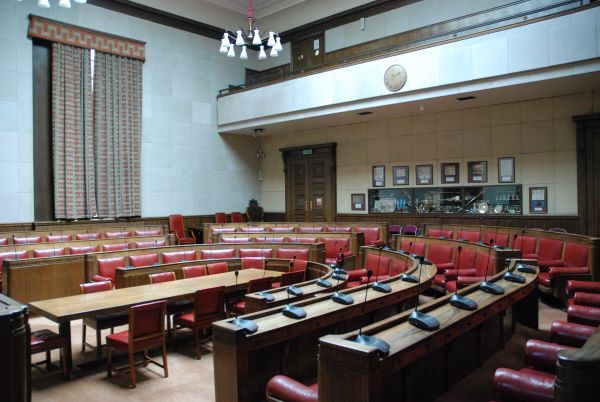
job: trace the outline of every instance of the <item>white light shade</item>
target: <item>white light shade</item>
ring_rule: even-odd
[[[226,54],[228,51],[228,46],[225,44],[225,40],[223,38],[221,41],[221,45],[219,51],[221,53]]]
[[[276,44],[275,42],[274,49],[278,52],[283,51],[283,48],[281,44],[281,38],[278,36],[276,39]]]
[[[229,47],[231,43],[230,43],[228,34],[226,31],[223,36],[223,41],[225,42],[223,42],[225,46]]]
[[[71,8],[71,5],[70,0],[59,0],[58,6],[66,8]]]
[[[235,44],[238,46],[240,46],[244,45],[244,40],[242,36],[242,32],[243,31],[239,30],[237,32],[236,40]]]
[[[247,49],[246,45],[243,45],[242,48],[242,50],[240,54],[240,59],[244,59],[244,60],[248,59],[247,53]]]
[[[229,47],[229,49],[227,53],[227,57],[228,57],[232,58],[236,56],[235,55],[234,46],[230,44]]]
[[[38,0],[38,6],[44,8],[50,8],[50,5],[49,0]]]
[[[254,30],[254,35],[252,44],[255,45],[261,45],[262,42],[261,42],[259,30],[257,29]]]
[[[86,0],[73,0],[77,3],[85,3],[88,1]]]
[[[274,32],[270,31],[272,32],[269,32],[268,40],[267,42],[267,46],[271,46],[271,47],[275,45]]]
[[[278,56],[278,52],[276,51],[274,47],[273,48],[272,47],[269,55],[272,57],[276,57]]]
[[[258,56],[258,60],[263,60],[267,58],[266,54],[264,50],[264,46],[262,44],[260,47],[260,51]]]

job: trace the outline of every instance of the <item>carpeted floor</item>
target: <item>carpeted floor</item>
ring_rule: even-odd
[[[129,389],[126,380],[118,377],[106,378],[106,361],[95,362],[95,352],[88,350],[84,353],[81,352],[81,321],[72,322],[73,353],[75,372],[72,381],[64,381],[58,369],[45,373],[32,370],[32,401],[62,402],[94,400],[113,401],[214,401],[213,364],[210,343],[204,344],[202,360],[195,360],[193,350],[193,340],[191,336],[181,340],[176,352],[170,345],[168,354],[169,378],[163,378],[161,369],[155,366],[138,369],[138,385],[136,389]],[[540,331],[533,331],[520,326],[503,351],[498,353],[447,392],[437,399],[438,402],[471,401],[487,401],[493,398],[491,387],[491,380],[496,367],[507,367],[518,368],[523,366],[522,356],[523,348],[527,339],[534,337],[544,339],[553,320],[566,318],[566,314],[562,311],[540,302]],[[57,331],[57,325],[41,317],[30,318],[31,330],[47,328]],[[94,342],[93,331],[88,331],[88,342]],[[58,362],[58,351],[53,351],[53,361]],[[44,357],[39,355],[40,360]]]

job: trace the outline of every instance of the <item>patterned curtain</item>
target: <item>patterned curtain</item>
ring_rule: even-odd
[[[96,215],[94,165],[93,120],[90,51],[91,50],[53,42],[52,57],[52,130],[54,185],[55,219],[69,219],[88,218]]]
[[[124,217],[141,215],[140,189],[140,162],[142,107],[142,61],[96,51],[94,73],[94,132],[97,206],[99,217]]]

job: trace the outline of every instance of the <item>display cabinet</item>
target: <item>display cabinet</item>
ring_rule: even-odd
[[[495,214],[499,215],[522,214],[522,190],[521,185],[498,185],[494,186],[442,187],[412,188],[394,188],[372,189],[368,190],[369,213],[441,213],[458,214],[462,213],[473,214]]]

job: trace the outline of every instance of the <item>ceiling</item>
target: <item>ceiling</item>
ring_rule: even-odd
[[[252,0],[252,6],[255,18],[263,18],[302,3],[309,1],[310,0]],[[248,11],[249,4],[249,0],[196,0],[197,3],[205,3],[207,2],[219,6],[246,16]]]

